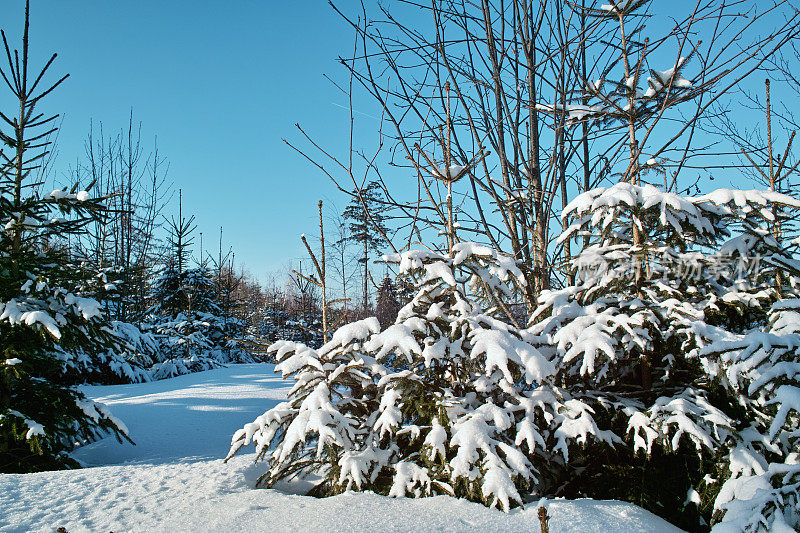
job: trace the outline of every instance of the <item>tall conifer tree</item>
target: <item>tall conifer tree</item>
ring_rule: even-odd
[[[372,181],[364,188],[354,191],[352,200],[343,213],[344,218],[349,221],[349,234],[347,239],[360,245],[364,254],[358,259],[363,267],[362,294],[362,304],[365,311],[369,309],[369,258],[371,253],[379,251],[387,230],[381,207],[382,191],[379,183]]]
[[[58,189],[41,195],[42,168],[49,154],[50,136],[55,133],[57,115],[49,116],[39,112],[40,101],[68,77],[64,76],[49,86],[43,82],[56,56],[52,56],[38,74],[33,75],[29,68],[29,5],[26,1],[22,49],[11,51],[3,32],[2,37],[8,63],[0,72],[14,98],[14,113],[0,110],[0,138],[5,146],[0,157],[0,472],[23,472],[78,465],[66,455],[75,445],[89,441],[107,431],[126,438],[124,426],[113,418],[104,406],[89,400],[72,385],[79,379],[77,373],[105,360],[115,347],[115,339],[110,333],[97,301],[81,295],[80,270],[71,267],[63,245],[64,239],[82,232],[86,223],[102,212],[102,199],[90,199],[88,193],[74,186],[71,190]]]

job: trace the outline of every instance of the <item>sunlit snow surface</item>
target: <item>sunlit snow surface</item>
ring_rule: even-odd
[[[349,493],[321,500],[274,490],[251,490],[263,467],[253,464],[253,454],[238,456],[226,465],[219,459],[227,453],[233,431],[286,397],[289,388],[274,374],[272,365],[240,365],[144,384],[83,388],[88,397],[104,402],[126,423],[137,447],[107,439],[78,450],[73,456],[87,465],[97,466],[80,470],[21,475],[0,475],[0,531],[52,531],[63,526],[71,533],[79,531],[378,531],[539,531],[535,505],[506,514],[480,505],[443,496],[421,499],[394,499],[369,493]],[[680,531],[646,511],[626,503],[584,500],[548,502],[551,532],[669,532]]]
[[[127,443],[121,444],[112,438],[91,444],[73,453],[73,457],[90,467],[131,462],[164,463],[184,460],[224,458],[230,447],[231,436],[245,422],[253,419],[286,398],[290,389],[290,382],[285,382],[274,372],[272,364],[239,365],[141,384],[110,386],[89,386],[81,388],[87,396],[106,404],[128,427],[136,446]]]

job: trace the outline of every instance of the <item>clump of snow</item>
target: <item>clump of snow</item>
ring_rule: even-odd
[[[620,12],[625,12],[628,8],[634,4],[636,0],[618,0],[612,4],[605,4],[601,5],[600,9],[604,11],[613,12],[615,13]]]
[[[47,195],[50,199],[59,201],[62,200],[76,200],[80,202],[84,202],[90,199],[90,196],[88,192],[84,190],[79,191],[76,193],[69,193],[64,189],[56,189]]]
[[[466,167],[456,164],[452,164],[446,169],[443,167],[437,167],[436,169],[435,176],[437,177],[449,179],[451,180],[460,177],[464,171]]]
[[[28,430],[25,437],[28,441],[35,436],[44,436],[46,433],[43,426],[39,423],[32,420],[26,419],[25,422],[29,429]]]

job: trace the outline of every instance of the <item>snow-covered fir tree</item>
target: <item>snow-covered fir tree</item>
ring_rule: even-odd
[[[565,117],[566,126],[585,121],[623,124],[630,147],[630,157],[619,184],[584,193],[563,209],[562,218],[568,226],[559,240],[568,250],[574,237],[584,237],[584,250],[570,261],[567,287],[543,293],[529,332],[542,338],[538,347],[557,365],[557,386],[589,407],[588,417],[608,434],[591,438],[562,457],[564,468],[552,468],[552,492],[559,495],[627,499],[690,529],[703,528],[769,530],[798,525],[795,463],[797,415],[787,391],[795,390],[798,355],[789,337],[774,338],[770,324],[791,319],[770,306],[790,306],[796,290],[780,281],[792,276],[794,248],[780,240],[781,217],[800,206],[796,199],[772,191],[718,191],[695,197],[684,197],[656,187],[645,183],[646,172],[659,166],[655,157],[641,165],[645,140],[667,110],[709,91],[708,85],[699,90],[684,71],[695,51],[679,57],[664,71],[644,67],[651,62],[646,38],[626,44],[626,22],[628,37],[643,30],[648,0],[607,3],[586,13],[607,20],[620,31],[620,58],[595,81],[581,80],[587,91],[582,105],[544,105],[539,108]],[[773,427],[776,412],[780,420],[784,409],[788,414],[783,432]],[[785,347],[774,351],[771,342]]]
[[[88,301],[97,301],[100,312],[97,317],[102,321],[102,333],[93,335],[92,340],[97,341],[88,345],[84,353],[65,361],[65,371],[70,380],[76,383],[96,383],[111,384],[141,382],[149,381],[150,377],[145,368],[150,360],[150,355],[154,348],[152,337],[141,332],[135,324],[111,319],[105,302],[99,295],[115,290],[98,290],[98,284],[107,287],[114,285],[106,282],[105,272],[98,274],[94,268],[85,262],[74,260],[68,250],[64,250],[56,254],[52,249],[50,259],[61,271],[60,279],[62,288]]]
[[[97,301],[69,288],[73,271],[57,257],[34,248],[21,250],[20,254],[8,253],[8,232],[3,232],[0,258],[0,337],[0,472],[21,472],[77,465],[65,454],[77,445],[93,440],[108,431],[126,439],[127,430],[103,405],[87,399],[74,385],[85,382],[113,382],[144,381],[149,379],[139,366],[128,362],[124,352],[130,343],[125,342],[115,326],[103,314]],[[13,276],[12,261],[15,256],[19,259],[20,276]],[[32,218],[31,211],[24,212]]]
[[[750,530],[797,526],[798,352],[800,343],[795,281],[779,288],[777,272],[793,268],[792,251],[780,246],[768,229],[777,212],[800,208],[798,200],[770,191],[719,191],[689,198],[625,182],[579,195],[564,211],[570,224],[561,239],[589,235],[591,244],[572,261],[576,284],[544,293],[528,329],[519,328],[506,304],[523,280],[513,261],[485,247],[459,242],[450,255],[416,251],[396,257],[401,273],[416,279],[417,294],[385,331],[373,317],[338,329],[329,343],[317,350],[290,341],[273,345],[283,375],[296,381],[288,401],[275,407],[235,434],[230,455],[252,442],[269,467],[260,481],[266,486],[295,475],[318,473],[325,479],[313,492],[329,495],[346,489],[371,490],[393,496],[451,494],[506,508],[523,502],[524,494],[586,496],[631,500],[692,529],[751,521]]]
[[[13,93],[18,114],[13,120],[3,115],[0,137],[9,150],[0,151],[0,472],[22,472],[78,466],[67,454],[74,447],[108,432],[127,439],[125,426],[111,415],[105,406],[87,399],[74,385],[85,372],[103,372],[102,366],[113,361],[116,339],[97,301],[79,293],[81,272],[60,247],[64,238],[81,232],[84,225],[102,209],[102,201],[75,187],[42,194],[38,170],[50,144],[42,139],[55,118],[39,114],[37,107],[42,97],[59,85],[64,78],[52,85],[40,85],[44,71],[37,78],[28,71],[28,30],[29,6],[26,2],[22,52],[6,50],[9,63],[2,73]]]
[[[213,368],[232,362],[253,362],[254,358],[234,340],[240,329],[240,323],[236,318],[223,315],[216,301],[213,282],[206,267],[200,266],[179,272],[169,268],[158,282],[154,291],[155,306],[151,309],[149,320],[143,325],[144,330],[152,334],[156,341],[155,360],[150,370],[155,380]]]
[[[162,275],[155,284],[152,297],[154,304],[142,328],[156,340],[150,372],[155,380],[217,367],[230,362],[253,362],[254,358],[233,339],[240,333],[241,324],[237,319],[222,314],[218,301],[220,296],[209,269],[205,263],[189,268],[190,248],[193,242],[194,216],[187,218],[182,216],[182,197],[179,196],[179,213],[177,219],[170,220],[170,252]]]
[[[393,496],[447,494],[468,498],[505,509],[522,502],[521,490],[537,483],[538,473],[522,444],[533,450],[542,441],[537,429],[527,421],[539,401],[535,390],[551,376],[555,367],[531,343],[528,334],[508,321],[503,300],[512,297],[523,279],[514,261],[483,246],[460,242],[450,255],[413,250],[387,259],[398,263],[401,274],[413,278],[417,289],[412,301],[401,310],[395,323],[381,332],[377,318],[369,318],[339,328],[327,344],[316,350],[296,342],[278,342],[271,347],[279,362],[277,369],[296,382],[289,398],[236,433],[229,457],[253,441],[259,457],[269,465],[260,483],[268,486],[286,477],[314,473],[325,479],[313,492],[330,495],[347,489],[370,490]],[[581,412],[566,403],[558,413],[559,420],[578,418]]]
[[[585,406],[585,423],[598,429],[560,449],[563,465],[553,469],[553,494],[614,498],[632,501],[691,529],[740,519],[735,510],[744,507],[760,511],[748,515],[753,522],[746,530],[769,530],[784,522],[797,526],[797,406],[792,394],[797,388],[800,369],[793,318],[794,287],[777,287],[778,274],[794,261],[768,230],[778,211],[800,208],[799,200],[770,191],[716,191],[699,197],[684,197],[652,187],[623,182],[579,195],[563,212],[570,224],[561,240],[585,234],[591,243],[571,262],[576,284],[542,294],[529,332],[541,338],[537,346],[555,365],[559,394]],[[754,477],[762,488],[775,487],[754,497]]]

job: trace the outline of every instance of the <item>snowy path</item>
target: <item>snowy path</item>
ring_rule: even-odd
[[[89,386],[81,388],[86,395],[109,406],[113,413],[127,425],[136,446],[126,443],[120,444],[114,439],[105,439],[78,450],[73,456],[88,466],[108,465],[129,462],[162,463],[190,459],[218,459],[225,456],[229,450],[231,437],[236,430],[285,398],[290,389],[269,364],[240,365],[143,384],[108,386]]]
[[[477,504],[441,496],[423,499],[392,499],[368,493],[349,493],[322,500],[270,490],[252,490],[253,483],[263,467],[252,464],[252,454],[234,458],[227,466],[219,459],[227,452],[232,432],[287,395],[288,388],[272,371],[272,365],[239,365],[148,384],[84,388],[87,395],[105,402],[128,426],[138,446],[120,445],[110,438],[80,450],[74,456],[88,465],[108,465],[80,470],[21,475],[0,475],[0,532],[52,531],[63,525],[70,533],[85,531],[338,531],[540,531],[534,506],[506,514]],[[548,502],[552,532],[674,532],[679,530],[645,511],[626,503],[584,500]]]

